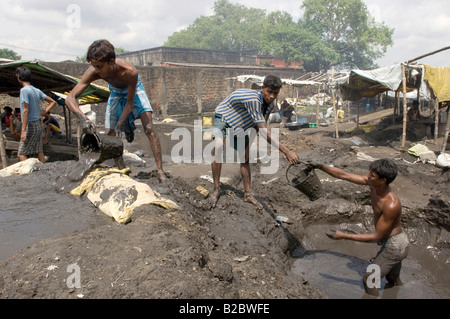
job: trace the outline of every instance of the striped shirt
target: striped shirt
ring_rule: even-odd
[[[238,89],[231,94],[224,100],[219,105],[215,110],[215,114],[221,114],[224,120],[231,128],[235,129],[239,128],[245,130],[253,127],[257,124],[265,122],[264,112],[268,109],[269,105],[264,103],[261,90],[245,89]]]

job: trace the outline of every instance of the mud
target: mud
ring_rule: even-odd
[[[177,126],[156,124],[165,147],[164,166],[169,175],[170,184],[159,184],[154,163],[145,135],[142,144],[138,132],[134,143],[125,145],[130,151],[143,150],[148,167],[132,167],[131,176],[150,185],[153,189],[182,206],[182,211],[171,211],[152,205],[137,209],[130,224],[119,225],[96,209],[86,198],[75,198],[68,194],[54,192],[54,180],[72,161],[44,164],[38,171],[28,175],[0,179],[2,194],[6,201],[2,202],[1,227],[0,298],[22,298],[117,299],[122,298],[201,299],[205,298],[258,299],[290,299],[357,298],[365,297],[360,281],[369,259],[377,253],[378,245],[329,240],[325,233],[331,229],[364,232],[373,231],[369,192],[365,188],[336,180],[317,171],[323,190],[321,197],[313,201],[286,181],[286,171],[290,164],[281,155],[279,171],[272,175],[259,174],[262,163],[252,164],[252,183],[256,197],[265,206],[262,212],[256,211],[253,205],[242,201],[243,193],[238,164],[223,164],[222,193],[216,208],[212,209],[203,195],[196,190],[199,185],[212,192],[211,172],[208,164],[174,164],[170,162],[170,142],[167,135]],[[393,185],[404,207],[402,223],[412,245],[411,252],[404,264],[402,275],[405,285],[399,288],[383,289],[383,298],[450,298],[448,271],[450,254],[449,213],[449,172],[415,160],[411,155],[399,151],[399,144],[390,130],[383,139],[381,129],[376,134],[377,143],[374,147],[373,136],[364,133],[351,135],[342,132],[339,139],[335,139],[331,130],[309,129],[294,131],[281,129],[280,140],[299,153],[301,159],[313,158],[357,173],[366,174],[369,163],[368,158],[393,158],[401,170]],[[80,268],[80,286],[74,285],[72,273],[73,264]],[[289,223],[276,222],[279,216],[287,218]]]

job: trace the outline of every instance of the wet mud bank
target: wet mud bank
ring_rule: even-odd
[[[282,156],[276,174],[260,174],[263,163],[252,164],[254,193],[265,209],[260,213],[252,205],[242,201],[243,193],[238,164],[224,164],[222,178],[222,193],[216,208],[212,209],[204,195],[197,191],[198,185],[212,192],[210,166],[205,164],[174,164],[165,159],[165,168],[170,176],[170,184],[159,184],[150,151],[146,153],[147,167],[131,167],[131,177],[150,185],[153,189],[182,206],[182,211],[171,211],[151,204],[136,210],[130,224],[120,225],[97,210],[88,200],[53,191],[53,181],[69,162],[59,162],[43,165],[40,170],[26,176],[12,177],[0,180],[5,197],[26,196],[31,200],[43,199],[27,217],[32,219],[47,212],[48,216],[42,224],[52,223],[53,234],[47,231],[19,247],[0,262],[0,298],[172,298],[228,298],[237,299],[256,298],[271,299],[360,298],[364,296],[360,278],[365,268],[378,249],[377,245],[330,240],[324,233],[331,228],[357,232],[373,231],[369,190],[336,180],[317,171],[323,190],[321,197],[314,201],[287,182],[286,171],[289,165]],[[411,164],[411,158],[390,146],[371,147],[362,137],[334,139],[325,132],[308,134],[282,130],[281,140],[299,153],[301,158],[313,158],[365,175],[369,165],[368,157],[378,158],[387,157],[394,159],[400,168],[399,176],[393,185],[403,204],[403,227],[410,239],[412,248],[403,269],[405,285],[397,290],[386,290],[384,298],[449,298],[448,270],[450,253],[449,219],[450,207],[448,184],[450,173],[427,164]],[[24,231],[16,221],[8,220],[7,226],[15,225],[17,231]],[[34,193],[36,183],[43,191]],[[276,222],[280,215],[288,222]]]

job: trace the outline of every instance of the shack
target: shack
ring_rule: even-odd
[[[17,67],[24,66],[32,71],[32,85],[40,89],[49,96],[58,97],[62,97],[62,102],[57,104],[62,105],[64,117],[66,136],[68,144],[72,143],[71,113],[67,108],[64,102],[65,97],[69,94],[70,90],[80,81],[80,79],[61,73],[43,65],[36,61],[16,61],[5,59],[0,59],[0,94],[6,94],[15,97],[19,97],[21,87],[16,78],[15,73]],[[79,104],[96,103],[106,102],[109,97],[109,89],[92,83],[79,98]],[[3,141],[3,134],[0,134],[0,144],[2,152],[2,162],[4,167],[6,166],[4,153],[5,149],[17,149],[19,143],[11,140]],[[77,145],[71,146],[50,146],[57,152],[70,152],[72,147],[76,153],[77,151]]]

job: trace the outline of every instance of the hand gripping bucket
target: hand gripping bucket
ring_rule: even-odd
[[[320,180],[316,174],[314,168],[311,166],[301,162],[290,165],[286,172],[286,177],[290,185],[294,187],[300,191],[308,197],[310,201],[314,201],[318,199],[322,196],[322,186]]]
[[[107,135],[87,134],[83,134],[80,138],[80,149],[81,153],[99,153],[99,158],[97,161],[98,164],[107,160],[119,157],[123,155],[123,143],[121,139],[116,137]]]

